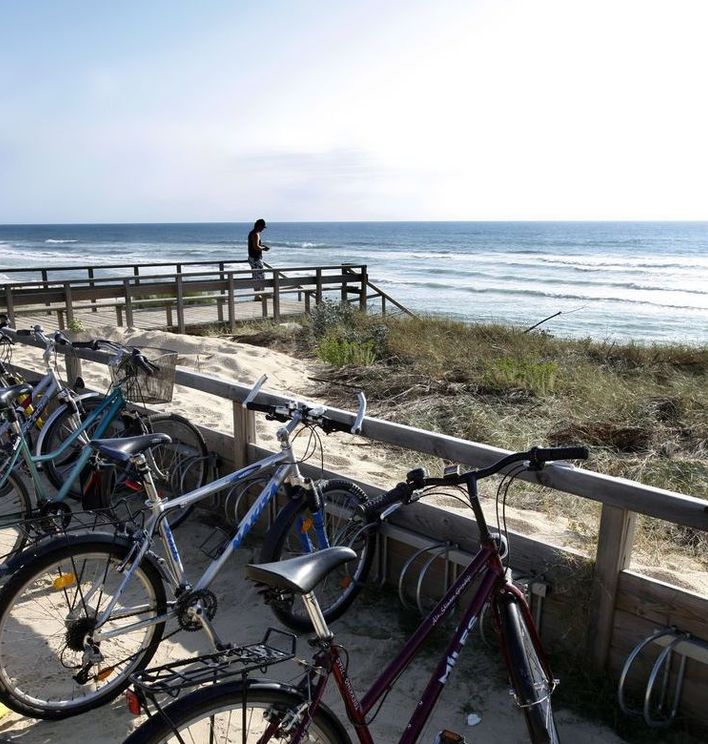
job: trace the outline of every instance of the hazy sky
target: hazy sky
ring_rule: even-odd
[[[708,219],[707,0],[349,0],[323,1],[155,0],[42,0],[20,3],[1,0],[0,5],[0,222],[250,221],[260,214],[271,220],[486,219]]]

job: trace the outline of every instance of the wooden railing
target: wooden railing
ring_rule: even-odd
[[[588,569],[592,571],[591,611],[585,621],[586,656],[596,670],[608,670],[617,677],[628,651],[655,625],[676,625],[698,637],[708,640],[708,598],[629,572],[636,514],[641,514],[708,532],[708,500],[669,491],[559,463],[549,465],[540,472],[526,472],[519,476],[527,481],[603,503],[595,561],[585,559],[576,551],[564,549],[510,531],[513,567],[550,585],[551,591],[545,600],[542,632],[550,643],[571,644],[576,652],[583,650],[576,637],[569,638],[569,614],[576,623],[583,601],[579,583]],[[397,564],[395,542],[412,545],[443,540],[454,546],[454,560],[464,563],[474,551],[477,535],[474,520],[433,505],[418,503],[394,513],[384,529],[392,555],[386,558],[389,574]],[[204,430],[209,447],[222,456],[229,466],[241,466],[267,453],[258,443],[254,414],[240,406],[251,386],[178,368],[176,384],[227,400],[232,404],[234,437],[229,439],[220,433]],[[369,440],[475,467],[487,466],[506,454],[505,450],[366,416],[361,435]],[[683,713],[708,729],[708,713],[704,704],[706,681],[705,666],[688,671],[683,693],[687,710]],[[352,424],[354,413],[329,407],[327,416]],[[392,482],[400,479],[416,460],[402,460],[391,475]],[[288,401],[288,396],[261,392],[260,402],[276,404]],[[82,350],[78,356],[105,363],[107,355]],[[383,490],[367,483],[360,483],[371,496]],[[319,468],[308,468],[312,475],[320,474]],[[337,473],[326,471],[330,478]]]
[[[215,321],[228,323],[232,331],[236,321],[235,303],[256,298],[261,302],[263,316],[280,321],[282,301],[293,296],[303,302],[302,310],[307,312],[331,293],[343,301],[355,301],[362,310],[368,310],[371,301],[381,300],[380,312],[385,313],[387,301],[404,312],[411,313],[401,304],[377,288],[370,294],[367,267],[346,264],[311,267],[265,267],[264,290],[254,280],[250,268],[231,270],[226,262],[193,262],[184,264],[120,265],[81,268],[88,276],[80,279],[49,279],[49,269],[37,270],[42,280],[0,284],[0,300],[12,325],[17,325],[17,316],[38,310],[57,314],[59,328],[72,324],[79,309],[95,312],[100,308],[115,308],[117,326],[134,325],[137,311],[149,309],[164,310],[166,327],[174,327],[184,333],[187,323],[184,310],[191,306],[215,305],[217,314]],[[97,276],[98,270],[119,269],[132,270],[132,276]],[[196,266],[202,269],[205,263],[218,265],[218,270],[184,272],[183,268]],[[146,269],[154,270],[165,266],[176,266],[175,273],[146,273]],[[66,271],[69,267],[54,267],[53,272]]]

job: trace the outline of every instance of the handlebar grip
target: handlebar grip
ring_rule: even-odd
[[[378,515],[387,507],[397,502],[406,503],[409,501],[414,489],[413,485],[403,482],[399,482],[392,490],[370,499],[358,506],[359,513],[367,520]]]
[[[75,341],[71,342],[73,347],[77,349],[88,349],[97,350],[96,341]]]
[[[347,423],[338,421],[327,417],[322,417],[320,424],[321,428],[325,433],[329,433],[335,431],[350,433],[353,425]]]
[[[30,336],[32,335],[32,331],[28,329],[20,329],[16,330],[16,335],[21,336]]]
[[[69,339],[61,332],[57,331],[54,335],[54,342],[59,345],[72,345]]]
[[[151,362],[141,353],[136,348],[131,355],[131,361],[139,367],[149,376],[153,375],[161,368]]]
[[[534,448],[531,450],[532,454],[532,459],[536,461],[543,462],[558,460],[570,460],[575,459],[586,460],[589,456],[589,451],[587,447],[581,446],[572,446],[568,447],[542,448]]]
[[[264,413],[272,413],[275,407],[271,405],[267,404],[252,402],[254,401],[249,401],[246,405],[246,409]]]

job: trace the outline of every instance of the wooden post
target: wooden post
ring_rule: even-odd
[[[620,572],[629,567],[631,556],[636,518],[636,514],[620,507],[603,504],[600,523],[594,575],[587,645],[588,656],[594,669],[598,671],[604,671],[612,636],[617,590]]]
[[[139,273],[139,266],[135,265],[133,267],[133,273],[136,278],[135,281],[136,286],[140,284]]]
[[[223,300],[217,298],[217,316],[218,322],[223,323],[224,319],[223,306]],[[224,281],[224,263],[220,261],[219,266],[219,277],[220,281]],[[226,290],[222,289],[220,291],[220,295],[224,295]]]
[[[64,289],[65,301],[66,315],[67,325],[70,329],[74,320],[73,303],[72,297],[71,286],[70,282],[63,282]]]
[[[66,377],[66,381],[69,386],[73,386],[77,378],[82,376],[82,367],[81,360],[72,353],[68,353],[65,355]]]
[[[309,290],[304,290],[304,295],[305,313],[309,315],[311,308],[311,293]]]
[[[348,269],[343,266],[342,269],[342,279],[340,299],[341,303],[347,302],[348,298],[348,282],[346,276]]]
[[[117,319],[117,324],[118,328],[123,326],[123,321],[122,308],[117,303],[115,307]]]
[[[58,330],[63,331],[66,327],[64,320],[65,314],[63,308],[57,308],[56,313],[57,311],[57,322]]]
[[[48,272],[46,269],[42,269],[41,273],[42,277],[43,284],[43,288],[46,292],[47,288],[48,282]],[[51,315],[51,310],[47,310],[47,315]],[[47,302],[45,304],[48,308],[51,303]],[[14,322],[13,325],[14,328]]]
[[[275,322],[280,322],[280,278],[277,272],[273,271],[273,317]]]
[[[322,304],[322,272],[321,268],[316,268],[316,290],[315,301],[317,305]]]
[[[6,307],[8,319],[11,327],[16,328],[16,320],[14,308],[14,303],[12,294],[11,285],[7,284],[5,288],[5,293]]]
[[[231,334],[235,331],[235,323],[234,284],[234,277],[233,272],[228,272],[228,320]]]
[[[166,314],[166,321],[168,328],[171,328],[173,324],[171,301],[169,301],[165,304]]]
[[[94,270],[93,266],[88,268],[89,285],[92,289],[96,286],[93,280],[94,276]],[[97,301],[95,297],[92,297],[91,302],[93,306],[92,308],[92,312],[96,313],[97,309],[96,305]]]
[[[381,295],[381,308],[382,316],[386,316],[386,297],[383,295]]]
[[[366,265],[361,266],[361,277],[360,281],[361,285],[360,291],[359,306],[362,312],[366,313],[367,309],[367,284],[368,280],[367,269]]]
[[[185,332],[184,306],[183,304],[184,298],[183,277],[179,274],[176,278],[176,307],[178,327],[179,333],[184,334]]]
[[[233,453],[234,464],[236,469],[242,468],[249,464],[248,447],[256,442],[256,436],[255,413],[245,408],[237,401],[233,401],[233,430],[234,437],[233,444],[234,448]]]
[[[133,327],[134,323],[133,316],[130,279],[128,278],[123,280],[124,289],[125,311],[125,315],[126,325],[129,327]]]

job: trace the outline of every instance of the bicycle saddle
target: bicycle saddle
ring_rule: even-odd
[[[246,574],[248,578],[278,589],[284,589],[303,594],[311,592],[318,583],[331,571],[341,565],[357,557],[355,551],[345,546],[338,546],[324,549],[316,552],[277,562],[262,564],[250,564],[246,566]]]
[[[89,444],[92,448],[110,459],[118,461],[127,461],[132,457],[154,446],[162,444],[168,444],[172,441],[169,435],[162,433],[155,433],[123,438],[101,439],[90,440]]]
[[[19,395],[32,392],[32,386],[26,383],[21,383],[21,384],[0,388],[0,410],[11,408],[14,402]]]

